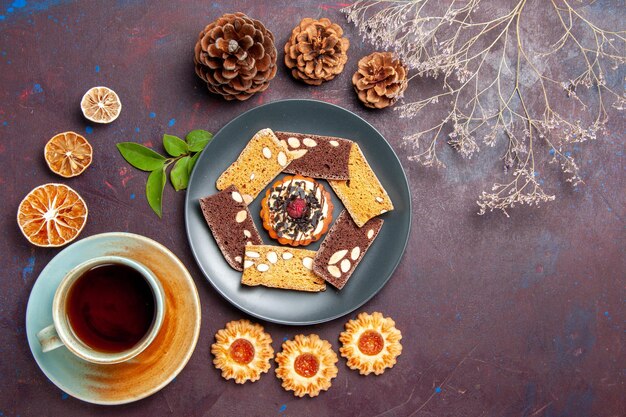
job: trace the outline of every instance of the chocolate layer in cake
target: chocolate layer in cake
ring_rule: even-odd
[[[319,249],[313,263],[313,272],[338,289],[342,289],[374,240],[377,236],[383,224],[383,220],[378,218],[372,219],[360,228],[356,224],[346,210],[343,210],[335,222]]]
[[[243,271],[243,259],[246,245],[262,245],[262,240],[252,219],[251,215],[243,198],[235,186],[230,186],[224,190],[216,194],[200,199],[200,206],[205,219],[224,257],[231,267],[239,271]]]
[[[352,141],[345,139],[333,137],[286,132],[275,132],[276,137],[287,146],[294,159],[283,171],[289,173],[301,175],[316,178],[344,180],[349,179],[348,163],[349,159]]]

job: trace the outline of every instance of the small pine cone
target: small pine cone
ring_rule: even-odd
[[[262,23],[239,12],[232,14],[226,14],[206,26],[200,33],[194,51],[194,62],[197,75],[206,82],[209,90],[213,93],[221,95],[227,100],[247,100],[255,93],[266,90],[276,74],[277,51],[274,44],[274,36]]]
[[[293,30],[290,38],[285,45],[284,49],[286,66],[291,70],[293,77],[311,85],[319,85],[334,78],[341,73],[347,60],[347,51],[349,47],[349,40],[342,37],[343,31],[339,25],[333,23],[327,18],[317,19],[305,18]]]
[[[384,108],[394,104],[403,94],[406,89],[408,84],[407,77],[407,69],[402,62],[398,59],[390,52],[375,52],[362,58],[358,63],[358,69],[351,79],[360,101],[366,106],[372,108]]]

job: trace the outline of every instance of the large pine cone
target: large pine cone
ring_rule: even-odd
[[[277,51],[274,44],[274,36],[261,22],[250,18],[243,13],[238,12],[234,14],[226,14],[206,26],[200,33],[194,51],[195,70],[198,76],[207,82],[208,89],[213,93],[220,94],[227,100],[248,100],[254,93],[266,90],[277,71],[276,61],[277,57]]]
[[[319,85],[323,82],[331,80],[336,76],[341,73],[347,60],[347,51],[349,47],[349,40],[342,37],[343,31],[339,25],[333,23],[327,18],[316,20],[309,18],[305,18],[293,30],[290,38],[284,48],[286,66],[292,70],[293,77],[311,85]]]
[[[358,63],[358,69],[352,78],[352,82],[360,100],[366,106],[372,108],[384,108],[393,104],[402,96],[408,85],[407,78],[407,69],[402,62],[398,59],[390,52],[376,52],[364,57]]]

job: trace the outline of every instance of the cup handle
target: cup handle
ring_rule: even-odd
[[[37,337],[41,345],[43,352],[48,352],[64,345],[58,334],[54,324],[52,324],[37,333]]]

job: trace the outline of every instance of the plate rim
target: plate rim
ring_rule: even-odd
[[[119,405],[133,403],[151,396],[157,393],[171,383],[180,373],[185,368],[195,351],[200,334],[202,315],[201,305],[198,291],[194,281],[186,266],[182,262],[171,250],[159,242],[155,240],[142,235],[128,232],[105,232],[103,233],[95,234],[73,242],[55,255],[46,265],[39,274],[30,292],[26,307],[25,320],[26,337],[29,348],[38,367],[47,378],[51,382],[59,389],[65,393],[77,399],[88,403],[100,405]],[[31,296],[40,278],[49,266],[50,262],[77,244],[85,241],[102,239],[109,237],[118,237],[142,241],[160,248],[162,252],[168,255],[178,264],[182,267],[182,271],[186,271],[185,278],[191,282],[194,296],[193,301],[197,308],[198,318],[194,327],[192,342],[188,351],[181,359],[180,363],[175,371],[161,383],[135,397],[124,400],[111,401],[90,399],[69,389],[46,369],[41,365],[37,357],[34,353],[28,335],[28,322],[29,312],[31,308]]]
[[[404,257],[411,233],[412,223],[412,198],[411,191],[404,167],[393,148],[384,136],[369,122],[357,114],[341,106],[320,100],[310,99],[293,98],[272,101],[259,105],[245,111],[232,119],[218,130],[214,137],[218,135],[232,124],[237,123],[240,119],[261,108],[281,103],[296,102],[310,102],[325,105],[340,111],[346,112],[357,118],[376,132],[383,140],[384,145],[390,150],[401,170],[404,183],[408,196],[408,221],[406,237],[402,247],[401,254],[395,262],[388,277],[367,297],[359,303],[346,309],[339,313],[322,319],[299,321],[292,321],[267,317],[241,305],[215,284],[203,267],[198,257],[197,251],[192,244],[189,214],[192,203],[188,187],[185,198],[184,209],[185,213],[185,228],[189,245],[195,261],[205,278],[218,293],[232,305],[245,313],[262,320],[277,324],[293,326],[308,326],[332,321],[351,313],[364,305],[380,292],[394,274],[397,268]],[[197,163],[188,179],[191,185],[196,174]],[[212,140],[204,149],[202,153],[209,149],[214,142]]]

